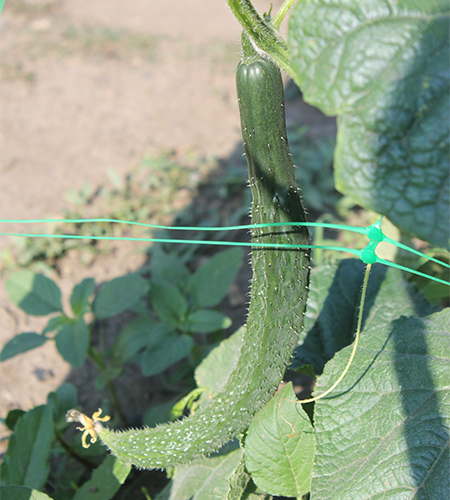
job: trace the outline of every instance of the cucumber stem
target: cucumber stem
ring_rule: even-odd
[[[277,66],[293,78],[294,73],[291,67],[287,44],[277,29],[270,23],[265,21],[258,13],[252,4],[250,0],[226,0],[234,15],[241,25],[244,32],[246,32],[254,44],[254,46],[258,48],[258,52],[263,53],[277,64]]]
[[[272,20],[271,23],[275,28],[279,29],[281,23],[296,0],[285,0],[284,4],[282,6]]]

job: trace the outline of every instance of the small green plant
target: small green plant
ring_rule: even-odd
[[[194,339],[200,340],[205,335],[225,330],[231,326],[231,319],[214,309],[224,298],[241,265],[242,253],[240,249],[230,249],[219,253],[193,273],[177,258],[158,248],[153,253],[150,281],[139,274],[129,274],[112,280],[104,284],[95,292],[95,281],[91,278],[85,279],[73,289],[70,299],[71,314],[66,314],[62,306],[60,289],[52,279],[27,271],[20,271],[9,278],[6,287],[10,300],[28,314],[38,316],[53,315],[41,333],[28,332],[17,335],[4,346],[0,354],[0,361],[5,361],[17,355],[38,347],[49,341],[53,341],[62,357],[75,368],[80,368],[88,357],[94,361],[100,371],[96,384],[99,390],[119,375],[124,363],[135,362],[139,364],[145,376],[157,375],[163,372],[170,366],[188,356],[193,356],[194,360],[202,356],[202,344],[196,345]],[[125,326],[119,334],[111,351],[101,351],[92,344],[93,326],[99,326],[101,333],[103,322],[126,311],[134,311],[137,317]],[[88,325],[85,318],[89,312],[94,317]],[[209,345],[203,343],[203,350]]]
[[[89,357],[100,370],[95,383],[98,390],[108,386],[113,412],[126,423],[127,417],[120,405],[113,382],[121,374],[126,363],[138,363],[144,376],[160,376],[171,366],[185,359],[186,368],[181,372],[193,374],[195,367],[222,335],[223,331],[231,326],[231,319],[214,309],[224,298],[242,263],[241,249],[226,250],[217,254],[192,273],[178,258],[155,246],[151,267],[151,278],[147,279],[138,274],[129,274],[112,280],[96,288],[94,280],[89,278],[75,286],[70,297],[70,315],[63,310],[60,290],[54,281],[44,276],[27,271],[20,271],[9,278],[6,287],[10,300],[28,314],[38,316],[52,315],[41,333],[29,332],[18,334],[4,346],[0,354],[0,361],[4,361],[53,341],[59,353],[74,368],[81,368]],[[63,484],[70,476],[73,484],[82,484],[91,468],[97,467],[106,454],[104,448],[95,447],[94,460],[84,451],[95,439],[94,429],[88,434],[90,418],[77,417],[86,432],[81,450],[76,439],[67,440],[64,435],[68,428],[64,416],[68,410],[77,406],[76,390],[71,384],[65,384],[54,394],[49,396],[49,403],[27,412],[11,411],[3,422],[14,434],[2,469],[1,484],[25,485],[40,489],[46,484],[56,485],[62,491],[74,491],[70,484]],[[150,424],[170,418],[174,420],[195,407],[195,401],[206,388],[199,388],[180,400],[179,390],[184,391],[182,384],[178,389],[178,396],[168,404],[151,409],[143,420]],[[134,312],[135,318],[123,327],[111,349],[101,348],[105,343],[92,341],[94,327],[102,334],[105,322],[126,311]],[[117,487],[123,483],[130,469],[110,458],[95,473],[103,477],[101,470],[119,469]],[[56,456],[65,463],[57,470],[50,469],[49,462]],[[23,458],[39,451],[39,458],[26,464]],[[28,433],[34,435],[31,443],[22,437]],[[89,489],[85,484],[75,498],[83,498],[80,492]],[[99,423],[103,419],[98,415],[93,421]]]

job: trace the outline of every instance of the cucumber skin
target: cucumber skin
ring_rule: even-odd
[[[237,85],[244,149],[249,169],[249,181],[252,192],[252,223],[289,222],[305,222],[306,218],[297,186],[286,134],[283,86],[280,71],[271,61],[264,59],[251,59],[249,63],[240,62],[237,72]],[[278,371],[278,380],[275,376],[268,390],[270,397],[277,387],[290,360],[291,353],[297,344],[304,321],[309,280],[309,253],[301,249],[292,251],[267,249],[253,249],[252,254],[253,275],[251,301],[247,328],[251,325],[255,329],[259,326],[259,331],[251,332],[261,344],[261,358],[266,365],[264,379],[270,371]],[[310,244],[308,231],[306,227],[286,228],[275,227],[255,229],[252,234],[254,242],[281,243],[305,245]]]
[[[245,432],[254,416],[272,397],[283,376],[303,325],[309,275],[309,255],[301,250],[254,249],[252,253],[253,276],[248,321],[239,360],[223,391],[193,415],[181,421],[151,429],[120,431],[102,430],[99,435],[114,455],[141,468],[164,468],[181,465],[217,450],[228,441]],[[278,68],[266,59],[247,64],[242,62],[237,69],[237,85],[245,152],[247,157],[251,190],[253,195],[252,223],[304,221],[305,217],[294,178],[293,166],[287,143],[284,114],[284,97],[281,76]],[[259,242],[286,243],[304,245],[309,243],[307,228],[276,228],[255,229],[254,240]]]

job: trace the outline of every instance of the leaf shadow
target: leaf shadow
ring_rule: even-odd
[[[443,453],[448,453],[448,444],[450,440],[450,436],[447,425],[438,400],[438,388],[433,376],[433,371],[431,366],[432,358],[429,352],[425,323],[422,319],[410,316],[408,327],[401,328],[393,328],[393,340],[395,348],[394,362],[400,393],[401,403],[405,417],[403,433],[407,446],[411,478],[418,490],[417,494],[418,498],[420,489],[424,498],[431,498],[438,491],[450,491],[450,460],[443,466],[446,470],[441,477],[442,484],[434,492],[426,490],[426,482],[437,464],[441,460],[445,463]]]
[[[323,302],[320,312],[309,330],[304,332],[301,344],[296,348],[291,368],[296,369],[304,365],[312,365],[317,376],[322,374],[325,364],[334,357],[336,353],[352,343],[355,335],[361,290],[364,277],[365,264],[361,261],[356,259],[346,259],[339,261],[331,283],[327,290],[327,295]],[[362,325],[362,330],[375,302],[379,290],[387,272],[387,267],[380,265],[373,265],[369,281]],[[318,307],[320,307],[320,288],[316,291],[319,296]],[[328,285],[326,277],[322,280]]]

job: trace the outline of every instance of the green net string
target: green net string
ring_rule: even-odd
[[[104,218],[68,219],[0,219],[0,224],[17,223],[29,224],[46,223],[72,223],[76,224],[92,222],[103,222],[132,225],[153,229],[176,231],[222,231],[249,230],[258,228],[289,227],[305,226],[310,227],[320,227],[348,231],[365,235],[370,241],[364,249],[357,249],[328,245],[302,245],[249,242],[210,241],[191,239],[126,237],[94,236],[63,234],[47,234],[0,232],[0,236],[16,236],[38,238],[80,239],[124,241],[134,241],[164,243],[187,243],[201,245],[237,246],[257,248],[294,249],[312,249],[316,248],[350,253],[358,257],[366,264],[378,263],[417,275],[445,285],[450,286],[450,282],[399,264],[378,257],[376,253],[377,246],[382,242],[386,242],[404,250],[427,259],[445,267],[450,268],[449,264],[400,243],[386,236],[381,229],[382,216],[373,224],[366,227],[357,227],[339,224],[308,222],[286,222],[215,227],[172,226],[160,225]]]

